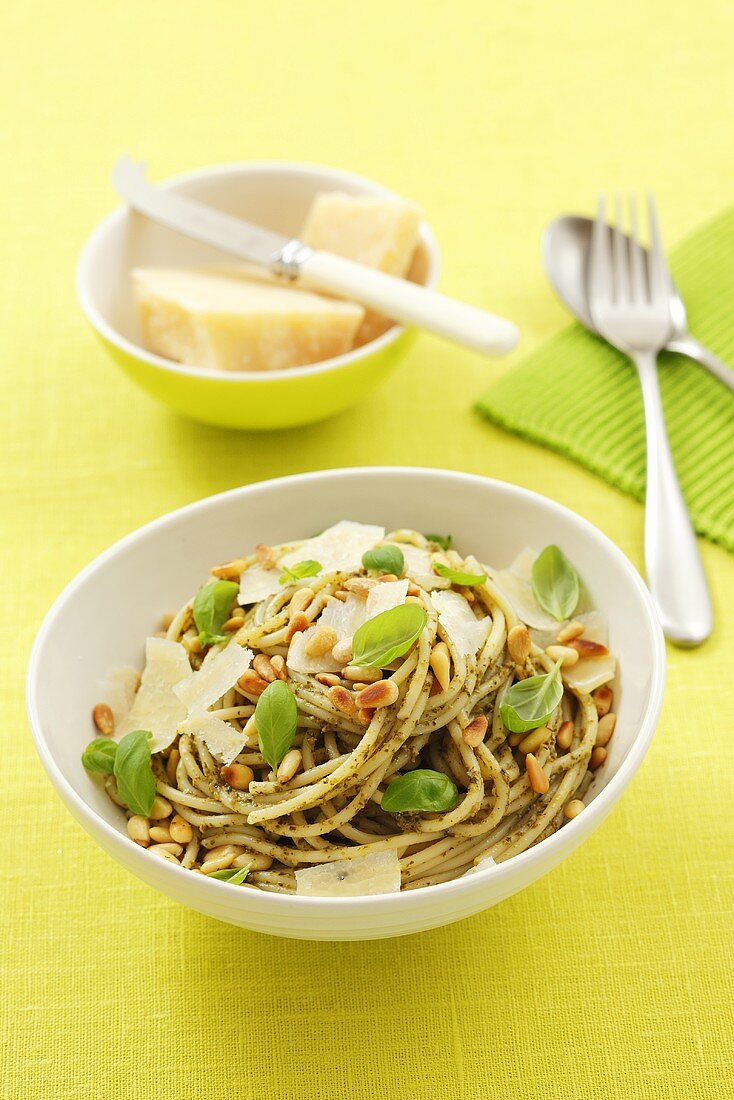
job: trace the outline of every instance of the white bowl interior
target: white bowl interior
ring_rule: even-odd
[[[80,269],[80,288],[86,301],[103,323],[126,341],[136,346],[155,362],[166,364],[166,360],[145,351],[131,292],[130,270],[138,266],[193,266],[215,263],[237,263],[236,257],[165,228],[132,211],[120,210],[105,220],[92,235],[85,249]],[[204,170],[176,178],[165,186],[224,212],[289,236],[298,234],[314,196],[322,192],[338,190],[353,194],[395,195],[376,183],[329,168],[285,163],[251,163]],[[422,225],[419,245],[409,276],[411,280],[432,285],[438,272],[435,245],[426,227]]]
[[[591,791],[595,801],[635,753],[615,799],[638,765],[653,729],[660,703],[664,670],[664,649],[647,594],[631,564],[605,536],[575,514],[546,499],[500,482],[440,471],[391,468],[384,470],[332,471],[267,482],[204,500],[155,522],[108,550],[67,588],[48,615],[37,640],[29,675],[29,706],[40,755],[71,808],[83,820],[79,799],[122,835],[125,831],[124,817],[80,764],[81,750],[94,735],[90,710],[99,701],[97,684],[112,668],[126,664],[142,666],[144,639],[157,628],[162,614],[176,610],[205,579],[212,563],[237,556],[259,541],[274,543],[305,536],[343,517],[395,527],[451,532],[456,546],[492,565],[506,566],[521,549],[557,543],[578,568],[594,603],[608,621],[610,642],[620,666],[615,698],[618,721],[609,756]],[[551,865],[576,844],[574,828],[590,811],[542,844],[498,869],[506,869],[563,840],[563,848],[545,863]],[[424,925],[452,918],[431,917],[431,895],[458,884],[451,883],[417,892],[425,897]],[[252,909],[259,901],[253,891],[242,891],[230,904]],[[387,910],[408,895],[375,899]],[[474,910],[499,899],[477,898]],[[177,877],[199,878],[166,866]],[[522,877],[514,889],[528,881],[528,867]],[[479,883],[486,873],[472,877]],[[211,890],[220,884],[204,883]]]

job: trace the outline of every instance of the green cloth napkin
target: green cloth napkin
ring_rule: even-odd
[[[489,390],[476,404],[479,411],[501,426],[570,457],[641,501],[645,490],[645,440],[642,404],[635,368],[619,353],[575,323],[536,351]],[[701,367],[686,358],[665,353],[660,359],[659,372],[666,419],[675,463],[694,526],[700,534],[732,551],[734,547],[734,395]],[[726,362],[734,366],[734,206],[688,236],[670,255],[670,267],[687,308],[690,331]]]

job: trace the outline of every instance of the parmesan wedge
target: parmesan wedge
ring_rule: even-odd
[[[239,678],[252,663],[253,654],[250,649],[242,647],[233,640],[226,647],[204,662],[199,670],[191,673],[173,687],[173,692],[185,707],[188,715],[203,713],[233,687]]]
[[[403,553],[406,575],[415,579],[418,576],[432,575],[432,556],[431,552],[425,549],[408,544],[398,543],[397,545]]]
[[[372,895],[399,891],[401,883],[400,865],[396,852],[391,850],[360,855],[350,859],[321,864],[295,871],[296,893],[300,896],[345,897]]]
[[[140,681],[140,673],[130,666],[123,666],[110,671],[106,677],[98,682],[98,697],[109,706],[112,711],[116,727],[120,726],[129,713],[134,703],[136,694]]]
[[[167,748],[175,738],[178,724],[186,717],[186,708],[173,691],[173,686],[191,672],[188,656],[183,646],[174,641],[152,637],[146,640],[146,664],[142,676],[140,688],[129,712],[115,732],[120,736],[137,729],[149,730],[152,734],[151,751],[157,752]]]
[[[210,714],[191,714],[179,727],[181,733],[202,737],[212,755],[225,764],[231,763],[242,750],[245,744],[245,736],[232,725]]]
[[[459,653],[465,656],[474,656],[487,639],[491,623],[489,617],[477,619],[468,603],[459,593],[451,591],[434,591],[430,598],[438,614],[439,621],[448,637]]]

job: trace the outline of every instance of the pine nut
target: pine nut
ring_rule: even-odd
[[[127,809],[126,805],[121,798],[118,791],[116,781],[114,775],[109,775],[105,777],[104,784],[105,790],[109,798],[118,806]]]
[[[544,794],[549,790],[550,782],[533,753],[529,753],[525,759],[526,772],[532,789],[536,794]]]
[[[249,766],[236,762],[234,762],[221,768],[221,775],[224,780],[231,787],[236,790],[247,790],[254,777],[254,772]]]
[[[165,769],[166,775],[169,785],[176,786],[176,772],[180,757],[180,751],[176,748],[172,748],[169,753],[168,757],[165,764]]]
[[[576,664],[579,659],[579,654],[577,650],[569,646],[555,645],[551,645],[546,648],[546,653],[550,659],[555,662],[560,661],[563,668],[570,667]]]
[[[251,872],[262,871],[268,870],[272,865],[274,859],[270,856],[262,853],[246,851],[245,853],[236,857],[231,865],[235,868],[240,868],[248,866]]]
[[[365,683],[357,682],[352,684],[352,689],[356,692],[360,692],[366,689],[369,686]]]
[[[556,743],[557,747],[563,750],[569,749],[572,743],[575,730],[574,722],[570,721],[564,721],[558,729],[556,736]]]
[[[291,599],[289,606],[289,618],[293,618],[296,614],[304,612],[313,600],[315,594],[312,588],[307,586],[297,590]]]
[[[276,678],[274,670],[270,659],[265,653],[258,653],[253,660],[252,666],[257,673],[267,682],[273,682]]]
[[[243,728],[243,733],[246,739],[246,742],[249,747],[258,747],[259,743],[259,737],[254,714],[248,719]]]
[[[244,622],[244,618],[242,617],[232,615],[223,625],[222,630],[226,632],[231,633],[241,628]]]
[[[393,705],[398,700],[399,690],[397,684],[392,680],[381,680],[366,687],[358,693],[356,699],[358,706],[362,709],[373,709]]]
[[[318,626],[305,643],[304,650],[306,656],[316,658],[321,657],[330,652],[338,641],[336,632],[332,627],[326,626]]]
[[[177,814],[172,817],[169,827],[171,838],[174,842],[186,845],[193,839],[194,833],[192,825],[180,815]]]
[[[544,744],[548,741],[551,736],[551,731],[545,726],[541,726],[526,734],[520,742],[518,748],[523,754],[534,753]]]
[[[364,577],[353,577],[346,580],[343,587],[348,591],[365,598],[370,590],[377,584],[376,579]]]
[[[584,624],[577,621],[571,621],[559,630],[556,641],[562,645],[566,645],[572,640],[577,638],[583,635],[585,628]]]
[[[353,696],[345,687],[338,684],[331,687],[327,693],[327,696],[331,702],[337,709],[346,714],[355,714],[356,706]]]
[[[365,726],[369,726],[374,715],[374,711],[359,708],[356,716],[359,723]]]
[[[198,635],[184,640],[183,643],[190,654],[197,654],[202,652],[203,647],[200,639]]]
[[[399,578],[394,574],[390,573],[386,573],[379,576],[378,581],[382,583],[389,583],[397,581]]]
[[[440,694],[443,690],[440,683],[438,679],[434,674],[433,680],[430,687],[429,692],[429,698],[431,698],[438,694]]]
[[[462,736],[465,742],[471,747],[476,747],[483,742],[488,726],[488,718],[484,715],[478,715],[466,726],[462,729]]]
[[[182,846],[176,843],[166,842],[167,843],[155,844],[148,849],[153,854],[160,854],[164,851],[169,853],[178,857],[182,854],[183,850]]]
[[[510,733],[507,738],[507,741],[511,748],[517,748],[522,740],[524,739],[525,735],[523,732],[519,732],[515,733]]]
[[[261,543],[256,546],[254,552],[259,563],[264,569],[268,570],[275,567],[277,556],[275,552],[271,547]]]
[[[441,687],[444,692],[448,687],[451,679],[450,670],[450,659],[448,647],[445,642],[439,642],[433,648],[430,655],[429,663]]]
[[[150,830],[150,839],[157,843],[171,843],[173,840],[168,828],[164,826],[153,826]]]
[[[359,682],[374,683],[382,679],[382,675],[380,670],[364,666],[347,665],[344,669],[342,674],[343,678],[351,682]]]
[[[606,748],[600,746],[594,748],[591,754],[589,766],[590,770],[595,770],[603,764],[607,758],[608,753]]]
[[[149,822],[148,818],[138,815],[132,815],[127,822],[127,830],[130,837],[137,843],[144,847],[148,847],[150,841]]]
[[[456,590],[471,606],[476,602],[476,596],[474,592],[471,588],[464,586],[458,586]]]
[[[352,639],[345,639],[336,643],[332,649],[332,656],[334,660],[340,664],[348,664],[352,658]]]
[[[509,632],[507,638],[507,645],[509,654],[512,660],[519,664],[523,664],[530,655],[532,640],[526,624],[518,623]]]
[[[302,612],[296,612],[291,618],[285,633],[285,640],[291,642],[295,634],[304,632],[310,625],[309,621]]]
[[[568,820],[572,820],[580,814],[585,807],[583,800],[575,799],[568,802],[564,808],[564,815]]]
[[[157,858],[166,860],[180,866],[179,859],[164,845],[154,845],[148,849],[149,853],[156,856]]]
[[[419,586],[415,584],[410,583],[407,590],[407,595],[412,596],[420,596],[421,590]]]
[[[418,596],[406,596],[405,602],[408,604],[415,604],[419,606],[423,606],[423,600]]]
[[[270,658],[271,666],[277,679],[285,681],[287,678],[286,663],[284,658],[280,655],[275,655]]]
[[[99,703],[93,709],[92,715],[94,723],[98,731],[104,736],[111,736],[114,732],[114,717],[111,708],[106,703]]]
[[[248,669],[237,681],[238,688],[243,694],[258,697],[265,691],[268,686],[268,682],[261,677],[252,669]]]
[[[152,807],[148,816],[153,820],[161,820],[170,816],[172,812],[172,806],[170,802],[161,796],[156,795],[153,801]]]
[[[340,677],[334,674],[328,673],[318,673],[315,677],[316,681],[325,686],[338,686],[340,683]]]
[[[246,562],[242,559],[235,559],[231,561],[214,567],[210,571],[213,576],[218,578],[233,581],[238,581],[241,575],[247,567]]]
[[[227,844],[211,848],[205,855],[202,864],[202,869],[206,874],[216,870],[221,870],[230,866],[236,857],[244,853],[245,849],[242,845]]]
[[[599,687],[596,691],[591,694],[595,705],[598,717],[601,718],[605,716],[611,708],[613,697],[613,693],[611,688],[606,684]]]
[[[609,652],[608,647],[599,643],[583,638],[575,638],[568,644],[579,653],[579,656],[585,658],[605,655]]]
[[[595,746],[602,747],[606,746],[611,738],[616,725],[616,714],[610,712],[599,720],[595,742]]]
[[[289,782],[295,775],[301,766],[302,760],[302,755],[300,749],[291,749],[283,758],[277,770],[277,780],[281,785]]]

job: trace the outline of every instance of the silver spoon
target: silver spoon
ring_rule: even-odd
[[[593,219],[577,216],[563,216],[554,220],[545,231],[542,242],[542,256],[547,275],[557,295],[582,324],[592,332],[597,331],[591,318],[586,296],[586,274]],[[705,368],[730,390],[734,391],[734,372],[688,332],[685,307],[675,285],[671,283],[670,309],[672,324],[671,336],[666,345],[667,350],[688,356]]]

